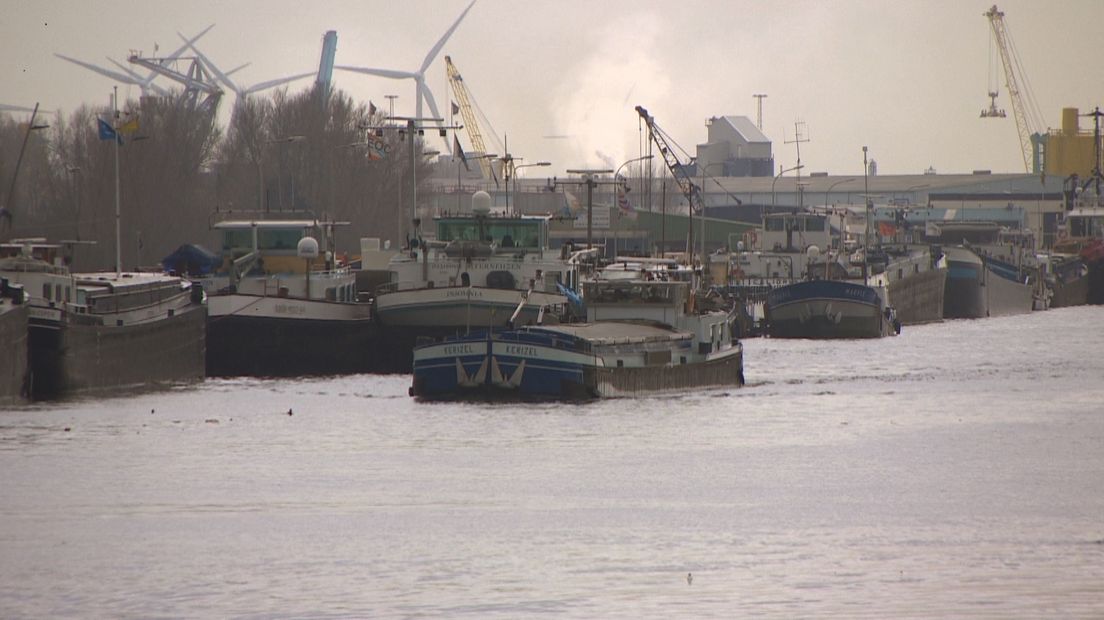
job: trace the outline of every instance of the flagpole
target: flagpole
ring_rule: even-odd
[[[117,85],[113,90],[112,102],[113,110],[112,128],[115,132],[114,140],[115,178],[115,220],[116,278],[121,280],[121,243],[120,212],[120,192],[119,159],[118,111],[117,98]]]

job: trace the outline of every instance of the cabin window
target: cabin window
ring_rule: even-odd
[[[624,361],[620,359],[618,359],[617,362],[617,367],[621,368],[624,367]]]
[[[303,236],[303,231],[296,229],[276,229],[272,230],[262,230],[258,231],[258,248],[262,250],[296,250],[299,241]]]
[[[54,299],[60,302],[62,299],[62,288],[60,284],[56,284],[54,288]]]
[[[51,293],[52,289],[49,283],[45,283],[42,288],[43,292],[42,295],[45,300],[50,301],[51,299]]]
[[[680,364],[681,364],[685,365],[687,362],[687,358],[684,356],[680,356]]]
[[[68,302],[67,303],[71,301],[71,287],[66,286],[64,290],[65,290],[65,302]]]

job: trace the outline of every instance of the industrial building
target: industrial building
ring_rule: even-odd
[[[771,177],[774,173],[774,163],[772,151],[772,143],[750,119],[744,116],[722,116],[709,118],[706,122],[707,132],[707,142],[696,146],[696,166],[691,176],[698,176],[703,170],[714,176],[733,177]]]

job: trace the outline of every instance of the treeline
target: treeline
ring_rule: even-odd
[[[279,91],[270,97],[252,96],[238,100],[224,132],[211,114],[184,104],[181,94],[171,98],[146,98],[121,105],[120,124],[138,116],[138,130],[123,136],[119,157],[123,268],[151,266],[183,243],[200,243],[218,253],[210,224],[216,210],[252,218],[265,211],[271,217],[312,215],[351,223],[338,229],[338,248],[357,254],[359,236],[397,237],[402,190],[410,185],[409,146],[397,131],[385,131],[382,139],[390,152],[381,159],[372,158],[364,143],[385,120],[337,89],[323,98],[315,88],[295,94]],[[80,245],[75,253],[75,269],[114,269],[115,143],[99,138],[97,118],[111,118],[111,110],[84,105],[68,115],[39,116],[35,124],[50,123],[48,128],[30,131],[16,183],[11,185],[27,124],[0,114],[0,200],[6,211],[0,222],[0,241],[23,237],[45,237],[51,241],[71,240],[96,241],[94,245]],[[418,179],[427,178],[428,169],[418,169]]]

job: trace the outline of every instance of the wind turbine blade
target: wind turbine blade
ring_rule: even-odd
[[[457,28],[462,20],[474,5],[477,0],[473,0],[461,14],[427,54],[418,72],[423,74],[432,63],[439,52],[447,40]]]
[[[423,84],[420,84],[424,97],[425,101],[429,108],[433,118],[441,119],[435,100],[429,88]],[[446,148],[450,149],[451,145],[446,137],[442,136],[442,140],[444,141]],[[439,127],[443,125],[440,120],[435,122]]]
[[[28,112],[33,112],[33,109],[21,106],[10,105],[4,104],[0,104],[0,111]]]
[[[249,94],[278,86],[290,82],[308,77],[316,76],[316,72],[309,72],[262,82],[254,85],[246,89],[243,94]]]
[[[143,81],[146,79],[132,70],[128,67],[109,57],[105,57],[107,60],[123,71],[134,79],[139,81]]]
[[[429,108],[433,118],[438,119],[442,118],[439,112],[434,98],[429,88],[423,83],[419,85],[422,96]],[[436,121],[439,126],[441,121]]]
[[[170,54],[164,57],[166,59],[176,59],[187,49],[196,42],[214,27],[214,22],[206,28],[191,38],[186,38],[178,32],[178,34],[185,42]],[[152,70],[146,80],[147,83],[151,82],[158,74]]]
[[[93,64],[81,61],[59,54],[55,54],[55,56],[72,63],[109,78],[128,84],[136,85],[141,83],[128,76]]]
[[[190,43],[188,45],[201,61],[218,79],[222,83],[233,91],[240,97],[244,94],[242,89],[241,89],[197,48],[194,44]],[[178,32],[178,36],[182,39],[186,40],[184,36]]]
[[[247,62],[237,67],[224,73],[228,76],[232,75],[237,72],[251,65],[251,62]]]
[[[143,90],[143,94],[146,89],[152,90],[157,94],[161,96],[169,96],[169,91],[157,85],[152,83],[152,79],[148,80],[121,63],[107,56],[109,61],[137,80],[135,83]],[[155,72],[152,73],[156,76]]]
[[[370,68],[345,66],[335,66],[336,69],[370,75],[395,79],[416,79],[416,74],[410,72],[394,70]]]

